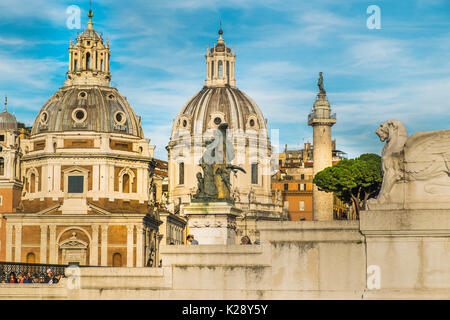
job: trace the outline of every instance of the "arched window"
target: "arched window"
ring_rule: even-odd
[[[0,157],[0,175],[3,176],[4,174],[4,170],[5,172],[4,167],[4,158],[2,157]]]
[[[184,184],[184,163],[182,162],[180,163],[179,164],[179,184]]]
[[[35,187],[36,177],[34,173],[31,173],[30,178],[30,193],[35,193]]]
[[[221,78],[223,77],[223,64],[221,60],[219,60],[218,65],[218,77]]]
[[[74,62],[74,71],[77,71],[77,59],[75,59]]]
[[[35,255],[35,254],[31,252],[27,254],[26,258],[26,262],[29,263],[34,263],[36,262]]]
[[[90,54],[89,51],[86,55],[86,70],[90,69]]]
[[[130,185],[129,180],[130,182],[130,176],[128,174],[124,174],[122,177],[122,188],[123,188],[122,192],[125,193],[129,193],[130,191]]]
[[[226,75],[229,80],[230,75],[229,70],[229,61],[227,61],[226,64]]]
[[[119,253],[114,253],[112,259],[113,268],[114,267],[122,267],[122,255]]]
[[[100,70],[103,71],[104,71],[103,68],[103,58],[100,63]]]
[[[215,77],[214,76],[214,61],[212,61],[211,64],[211,78]]]
[[[132,187],[136,177],[134,172],[129,168],[123,168],[119,173],[119,186],[118,191],[125,193],[129,193],[133,192]]]
[[[251,183],[254,184],[258,184],[258,163],[252,163],[251,166]]]

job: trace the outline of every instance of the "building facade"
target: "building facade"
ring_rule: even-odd
[[[271,170],[270,165],[272,153],[267,130],[267,122],[257,104],[248,96],[236,87],[235,66],[236,57],[234,51],[226,45],[220,29],[218,39],[213,48],[207,49],[206,60],[206,75],[205,86],[184,105],[174,120],[170,141],[167,147],[169,164],[169,201],[173,212],[180,211],[183,215],[183,207],[190,202],[197,189],[197,173],[202,172],[199,163],[205,149],[205,144],[207,140],[213,137],[213,133],[223,122],[228,124],[227,136],[232,142],[234,149],[234,158],[231,163],[244,168],[247,174],[232,175],[230,179],[235,206],[244,212],[243,216],[238,218],[238,237],[246,231],[253,239],[258,237],[254,221],[262,219],[284,219],[283,207],[272,202],[271,189]]]
[[[25,135],[23,140],[18,139],[17,125],[9,124],[8,116],[0,114],[0,131],[6,138],[2,153],[3,159],[7,160],[3,168],[2,190],[8,189],[12,205],[2,207],[2,236],[0,260],[6,261],[60,264],[75,263],[82,265],[117,266],[144,266],[150,260],[157,261],[159,242],[158,227],[160,223],[151,198],[150,164],[152,160],[154,148],[144,136],[140,118],[117,89],[110,86],[110,46],[93,28],[93,14],[90,10],[88,26],[69,47],[69,67],[65,84],[44,105],[37,116],[29,136]]]

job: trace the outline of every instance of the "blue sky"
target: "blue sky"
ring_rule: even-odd
[[[450,128],[450,0],[377,1],[339,0],[308,1],[300,0],[130,0],[126,1],[98,0],[94,2],[94,28],[110,41],[112,56],[112,83],[128,100],[138,115],[142,116],[145,135],[156,145],[156,157],[167,159],[165,148],[168,142],[173,119],[184,103],[204,85],[205,68],[204,57],[207,45],[212,46],[217,37],[218,24],[222,21],[226,44],[235,47],[237,56],[236,69],[237,86],[255,100],[263,112],[271,129],[279,129],[280,143],[294,149],[312,138],[312,128],[307,126],[307,116],[315,99],[318,72],[322,71],[329,100],[339,122],[332,129],[338,148],[353,157],[369,152],[380,153],[383,145],[374,133],[379,124],[388,119],[399,119],[406,125],[409,133]],[[82,10],[81,19],[82,29],[86,28],[89,0],[0,0],[0,96],[8,94],[9,112],[14,112],[18,120],[30,125],[48,98],[63,85],[68,65],[68,43],[82,30],[68,29],[66,7],[77,4]],[[381,12],[381,29],[368,29],[365,22],[369,16],[366,12],[368,5],[379,5]]]

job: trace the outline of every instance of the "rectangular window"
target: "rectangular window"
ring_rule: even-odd
[[[184,184],[184,163],[179,163],[179,184]]]
[[[68,193],[83,193],[84,191],[84,176],[68,176]]]
[[[288,189],[288,185],[286,182],[284,185],[284,190],[287,191]]]
[[[305,180],[305,175],[303,174],[301,174],[301,180]]]
[[[0,141],[3,141],[1,142],[5,141],[5,135],[0,135]]]
[[[258,164],[256,163],[252,163],[251,168],[251,183],[254,184],[258,184]]]
[[[301,211],[305,211],[305,201],[301,200],[299,203],[299,210]]]

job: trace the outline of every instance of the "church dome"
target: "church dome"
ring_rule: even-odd
[[[99,34],[94,30],[92,21],[93,13],[91,9],[88,15],[89,19],[88,26],[77,38],[76,43],[70,43],[69,52],[69,68],[64,87],[52,96],[42,108],[34,123],[31,134],[34,135],[42,133],[80,131],[88,131],[125,134],[137,137],[144,138],[140,117],[136,115],[126,99],[114,88],[110,87],[110,54],[109,43],[105,44]]]
[[[191,135],[200,135],[209,129],[217,128],[220,124],[224,122],[228,123],[230,129],[237,129],[245,131],[252,129],[254,130],[267,129],[265,120],[261,111],[255,102],[243,92],[237,88],[228,86],[210,87],[205,87],[195,95],[184,105],[174,122],[172,135],[179,130],[188,130]]]
[[[173,124],[171,140],[176,140],[179,132],[189,131],[192,136],[197,135],[201,135],[206,131],[210,129],[216,129],[221,123],[228,122],[228,128],[232,130],[239,130],[243,132],[250,130],[267,130],[266,120],[258,106],[250,97],[236,87],[235,76],[235,57],[234,49],[228,48],[222,36],[224,32],[220,28],[218,40],[211,49],[207,48],[206,61],[206,76],[205,85],[201,91],[196,94],[184,105],[175,119]]]
[[[49,132],[85,131],[89,131],[127,134],[143,138],[143,134],[140,117],[136,116],[133,110],[124,97],[114,88],[107,87],[81,86],[71,86],[62,88],[50,98],[40,111],[34,123],[32,130],[32,135]]]
[[[17,128],[17,121],[14,115],[13,115],[6,111],[6,109],[1,113],[0,114],[0,130],[16,130]]]

